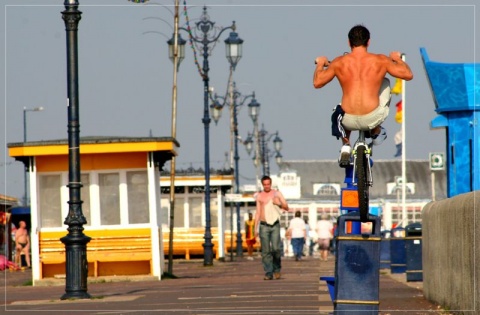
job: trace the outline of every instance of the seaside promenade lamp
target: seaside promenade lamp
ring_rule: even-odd
[[[209,125],[211,121],[208,102],[210,98],[209,73],[209,58],[216,43],[225,30],[232,30],[229,37],[225,41],[227,53],[227,57],[233,69],[241,58],[242,46],[243,40],[240,39],[235,31],[236,27],[234,20],[231,26],[220,28],[215,26],[215,22],[211,21],[207,11],[207,7],[204,5],[202,14],[195,24],[195,27],[189,28],[179,27],[179,30],[185,31],[189,36],[189,41],[193,49],[196,47],[194,43],[198,44],[202,53],[203,59],[203,63],[202,67],[195,59],[195,61],[204,84],[203,95],[203,116],[202,121],[204,125],[204,136],[205,140],[204,149],[205,156],[204,160],[205,184],[205,194],[204,198],[205,208],[205,233],[204,237],[205,241],[203,245],[204,249],[204,266],[213,265],[213,248],[211,228],[210,201],[210,146]],[[175,42],[172,40],[167,41],[169,48],[169,57],[173,57]],[[179,50],[179,55],[184,54],[183,42],[177,38],[177,42]]]
[[[186,40],[183,39],[179,33],[177,37],[178,52],[178,56],[177,71],[179,70],[180,64],[183,60],[185,57],[185,48]],[[172,33],[172,36],[167,42],[169,50],[169,58],[172,62],[173,64],[174,60],[174,36]]]

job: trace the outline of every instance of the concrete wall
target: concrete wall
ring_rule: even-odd
[[[480,191],[476,191],[455,196],[455,197],[429,203],[422,209],[422,232],[423,244],[422,248],[423,276],[423,290],[426,298],[441,305],[446,309],[465,314],[480,314]]]

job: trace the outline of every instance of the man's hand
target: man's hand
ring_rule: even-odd
[[[325,67],[329,65],[328,58],[324,56],[320,56],[315,59],[315,63],[318,67],[319,66]]]
[[[273,204],[281,208],[282,210],[282,203],[280,199],[281,198],[275,197],[273,199]]]
[[[394,61],[402,60],[401,59],[401,54],[402,56],[401,52],[397,51],[392,51],[390,54],[390,58]]]

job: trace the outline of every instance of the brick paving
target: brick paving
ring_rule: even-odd
[[[319,281],[319,276],[334,276],[334,260],[332,256],[328,262],[319,261],[318,257],[308,257],[298,262],[291,258],[283,258],[282,263],[282,277],[278,280],[263,280],[263,273],[260,258],[256,257],[253,262],[241,257],[232,261],[215,261],[213,266],[204,267],[202,259],[184,260],[174,260],[173,273],[178,279],[164,279],[160,281],[145,281],[145,277],[127,277],[89,278],[88,289],[91,299],[71,300],[59,300],[65,292],[65,280],[60,279],[50,282],[48,286],[31,286],[31,271],[0,272],[1,277],[2,313],[29,314],[33,311],[54,312],[61,314],[150,314],[154,312],[162,314],[196,314],[200,315],[215,314],[249,314],[329,314],[333,312],[333,305],[325,281]],[[380,283],[380,315],[421,314],[447,314],[436,305],[426,300],[423,295],[421,282],[406,282],[405,274],[391,275],[388,270],[381,270]]]

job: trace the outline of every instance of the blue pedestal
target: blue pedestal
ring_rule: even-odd
[[[333,303],[335,296],[335,277],[329,276],[323,276],[319,279],[322,280],[326,282],[330,297]]]
[[[372,225],[372,232],[369,234],[352,234],[347,233],[347,225],[360,223],[360,217],[358,212],[352,212],[339,217],[337,226],[338,236],[336,239],[337,244],[335,274],[335,289],[334,310],[335,314],[353,314],[352,311],[362,312],[360,314],[378,314],[379,306],[379,277],[380,255],[380,243],[381,239],[380,228],[381,224],[379,216],[370,215],[367,222]]]

